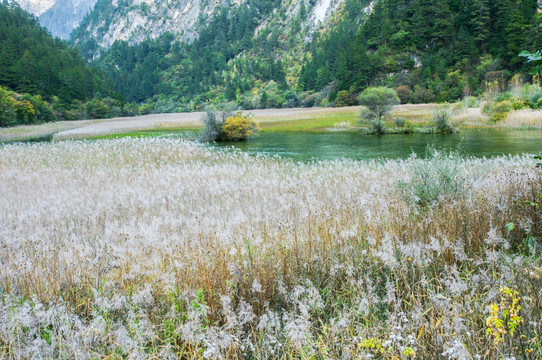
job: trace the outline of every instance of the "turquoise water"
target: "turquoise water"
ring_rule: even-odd
[[[415,153],[421,156],[425,155],[428,145],[443,150],[460,150],[461,154],[482,157],[489,157],[512,154],[537,153],[542,151],[542,131],[536,130],[493,130],[483,129],[475,131],[466,131],[456,134],[426,134],[390,135],[379,136],[350,133],[264,133],[246,142],[233,142],[223,143],[212,145],[220,148],[225,147],[234,147],[253,154],[259,154],[278,155],[282,157],[305,161],[312,160],[325,160],[345,158],[362,160],[366,159],[389,158],[406,158]]]

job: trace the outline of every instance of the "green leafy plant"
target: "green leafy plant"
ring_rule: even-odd
[[[450,125],[450,119],[452,115],[452,110],[445,108],[441,108],[433,113],[433,122],[437,132],[446,134],[458,132],[456,128]]]
[[[518,291],[503,286],[500,290],[500,302],[491,304],[489,315],[486,319],[486,336],[493,341],[494,346],[498,352],[513,352],[517,348],[521,349],[521,353],[528,354],[533,350],[527,348],[527,344],[524,340],[528,337],[521,332],[521,327],[524,322],[521,312],[522,308],[520,295]]]
[[[369,120],[376,134],[384,134],[385,130],[384,125],[382,120],[392,109],[396,105],[400,104],[400,100],[395,90],[384,87],[374,87],[372,88],[368,88],[361,93],[359,97],[359,104],[367,108],[368,112],[362,112],[361,117]]]
[[[427,160],[416,161],[412,161],[409,168],[410,176],[410,180],[406,181],[402,181],[398,183],[399,189],[403,192],[404,196],[420,208],[424,208],[436,205],[444,201],[460,201],[468,194],[474,183],[480,180],[483,176],[483,172],[468,174],[462,166],[462,158],[458,151],[446,153],[447,152],[440,152],[432,148],[428,148]]]

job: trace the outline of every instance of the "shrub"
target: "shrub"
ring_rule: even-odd
[[[396,117],[395,116],[394,121],[395,125],[400,128],[403,128],[405,126],[406,120],[404,118]]]
[[[218,111],[210,110],[203,114],[201,121],[204,127],[200,136],[200,140],[206,142],[211,142],[223,140],[221,130],[225,120],[229,117],[231,113],[224,111]]]
[[[200,135],[200,141],[206,142],[210,142],[219,141],[225,140],[222,128],[228,118],[234,116],[235,112],[235,106],[231,103],[223,104],[221,110],[217,110],[214,106],[208,108],[206,112],[202,115],[201,120],[204,128]]]
[[[46,102],[42,100],[41,96],[38,95],[34,96],[26,94],[20,98],[27,101],[31,103],[33,107],[35,112],[34,117],[34,122],[38,123],[58,121],[58,118],[53,111]]]
[[[433,93],[431,93],[428,89],[419,87],[416,87],[411,96],[411,102],[417,104],[428,103],[432,103],[435,101],[435,97]]]
[[[521,88],[520,93],[521,99],[529,102],[533,104],[537,104],[542,98],[542,88],[538,85],[526,85]]]
[[[87,103],[86,106],[86,110],[89,116],[94,119],[100,119],[107,118],[108,114],[109,114],[110,108],[102,101],[98,99],[93,99]]]
[[[153,106],[150,104],[144,104],[139,107],[139,112],[141,115],[145,115],[150,114],[153,112]]]
[[[5,127],[12,126],[16,124],[16,101],[11,95],[9,91],[0,86],[0,127]]]
[[[463,162],[459,152],[440,152],[432,148],[428,148],[426,160],[415,161],[415,159],[411,159],[409,166],[410,180],[405,182],[401,181],[397,185],[406,198],[417,206],[422,208],[434,206],[444,201],[460,201],[468,196],[469,192],[474,184],[482,178],[487,169],[482,169],[474,173],[470,173],[462,166]]]
[[[348,91],[344,90],[342,91],[341,91],[337,94],[337,98],[335,100],[335,107],[345,107],[350,105],[350,95]]]
[[[414,128],[412,124],[412,123],[407,120],[403,119],[405,118],[396,117],[395,119],[394,117],[394,122],[397,128],[401,129],[400,133],[406,134],[410,134],[414,132]]]
[[[513,97],[511,93],[509,92],[504,92],[500,94],[495,98],[495,102],[510,101],[514,100],[513,99]]]
[[[526,109],[531,107],[529,103],[529,102],[522,100],[518,98],[514,98],[512,102],[512,106],[513,110],[519,110]]]
[[[513,109],[513,105],[511,101],[500,101],[502,102],[497,102],[491,105],[489,109],[490,116],[492,121],[496,123],[501,121],[504,120]]]
[[[443,108],[438,110],[433,113],[433,122],[437,132],[442,133],[452,133],[456,132],[456,129],[450,125],[449,121],[452,115],[452,111],[449,109]]]
[[[391,110],[394,106],[400,104],[400,100],[395,90],[384,87],[374,87],[372,88],[368,88],[361,93],[359,97],[359,104],[365,106],[369,112],[363,112],[362,117],[368,118],[372,125],[374,130],[377,134],[381,134],[385,133],[384,125],[382,120]]]
[[[231,117],[227,118],[221,129],[222,137],[226,140],[234,140],[232,141],[246,140],[257,133],[259,129],[257,124],[249,115],[244,115],[240,112]]]
[[[411,100],[411,91],[410,87],[406,85],[404,85],[397,87],[395,90],[402,104],[405,104],[410,102]]]
[[[305,96],[301,101],[301,106],[304,107],[312,107],[316,106],[321,102],[322,98],[322,97],[320,93],[316,93]]]
[[[463,101],[467,108],[475,108],[479,106],[479,100],[477,97],[473,96],[467,96]]]
[[[33,123],[35,118],[35,110],[32,104],[27,100],[16,101],[16,112],[19,125],[20,124],[25,124],[25,125]]]
[[[62,119],[65,120],[70,121],[77,120],[77,116],[75,112],[71,110],[64,110],[61,114]]]

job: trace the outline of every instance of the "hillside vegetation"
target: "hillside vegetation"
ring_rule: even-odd
[[[47,30],[39,25],[38,20],[32,15],[26,12],[13,2],[0,3],[0,127],[26,124],[34,124],[59,120],[74,120],[92,118],[103,118],[117,116],[137,115],[146,112],[145,108],[141,109],[134,103],[127,103],[123,96],[114,91],[109,77],[100,69],[87,63],[80,55],[78,50],[59,38],[53,38]]]
[[[542,38],[536,17],[536,1],[480,0],[380,1],[348,0],[329,7],[324,23],[314,17],[320,2],[252,0],[233,6],[214,4],[210,14],[203,11],[190,30],[193,34],[187,40],[175,32],[166,32],[154,39],[115,41],[110,48],[99,47],[100,37],[113,35],[97,33],[94,41],[82,27],[73,40],[89,58],[98,58],[97,63],[114,79],[115,89],[130,101],[151,103],[156,112],[166,112],[199,109],[207,103],[234,102],[243,109],[303,106],[334,105],[340,92],[339,106],[356,104],[356,95],[369,86],[381,85],[396,88],[403,103],[444,102],[455,101],[467,95],[480,95],[489,89],[505,90],[509,79],[518,72],[528,81],[526,64],[518,55],[522,49],[536,50],[542,46]],[[88,19],[99,19],[100,9],[98,5]],[[119,4],[115,11],[123,11]]]

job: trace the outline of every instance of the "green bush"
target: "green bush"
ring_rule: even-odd
[[[394,122],[398,129],[400,129],[400,133],[406,134],[410,134],[414,132],[414,128],[413,124],[409,121],[402,118],[394,118]]]
[[[428,148],[426,159],[417,161],[410,161],[408,170],[409,176],[409,180],[399,182],[397,185],[407,201],[410,201],[418,207],[423,208],[434,206],[444,201],[461,201],[467,197],[474,183],[480,180],[487,171],[485,169],[481,169],[475,173],[471,173],[462,166],[462,157],[459,152],[440,152],[432,148]]]
[[[513,101],[513,97],[511,93],[509,92],[504,92],[498,95],[497,96],[494,101],[496,102],[511,101],[509,102]]]
[[[522,100],[518,98],[514,98],[512,102],[512,109],[515,110],[519,110],[526,109],[531,107],[531,104],[527,101]]]
[[[417,86],[416,86],[411,96],[411,102],[415,104],[431,103],[435,102],[436,98],[434,94],[429,91],[428,89]]]
[[[412,94],[410,87],[406,85],[403,85],[396,88],[395,89],[396,92],[400,100],[401,104],[405,104],[410,102],[411,100],[411,92]]]
[[[463,101],[467,108],[475,108],[479,106],[479,100],[477,97],[471,96],[467,96]]]
[[[141,115],[145,115],[150,114],[153,112],[153,106],[150,104],[144,104],[139,107],[139,112]]]
[[[67,121],[71,121],[78,120],[77,115],[74,110],[64,110],[61,114],[62,119]]]
[[[348,91],[344,90],[338,93],[334,103],[335,107],[345,107],[350,105],[350,94]]]
[[[400,104],[400,100],[395,90],[384,87],[374,87],[365,89],[359,96],[359,104],[366,107],[368,111],[361,114],[362,118],[365,118],[369,120],[376,134],[384,134],[385,132],[384,125],[382,121],[384,117],[389,113],[394,106]]]
[[[23,101],[17,101],[16,104],[16,108],[17,120],[18,124],[22,124],[26,125],[31,124],[34,122],[35,118],[35,112],[34,108],[30,102],[26,100],[21,100]]]
[[[11,92],[4,88],[0,86],[0,127],[6,127],[13,126],[17,124],[17,101],[13,97]]]
[[[495,122],[496,123],[501,121],[504,120],[513,109],[513,105],[511,101],[504,100],[506,101],[497,102],[492,105],[491,106],[489,111],[490,113],[491,121]]]
[[[87,103],[86,106],[86,110],[89,116],[93,119],[104,119],[108,117],[110,110],[110,108],[102,101],[98,99],[93,99]]]
[[[454,133],[457,131],[455,127],[451,126],[449,122],[452,115],[452,110],[445,108],[443,108],[438,110],[433,113],[433,121],[435,128],[438,133]]]
[[[406,122],[405,118],[395,117],[394,120],[395,125],[399,128],[403,128],[405,126]]]
[[[200,120],[203,125],[203,129],[200,135],[200,141],[206,142],[210,142],[221,141],[225,140],[224,135],[222,132],[222,128],[228,118],[232,117],[235,113],[235,106],[231,104],[224,104],[221,110],[217,110],[214,106],[209,107],[205,113],[202,116]]]
[[[32,105],[35,113],[33,122],[36,123],[53,122],[58,120],[56,115],[46,102],[42,100],[41,96],[37,95],[33,96],[29,94],[26,94],[21,97],[21,100],[29,101]]]
[[[538,103],[542,97],[542,88],[538,85],[525,85],[521,88],[520,92],[520,96],[522,100],[527,101],[532,104],[534,105]]]

